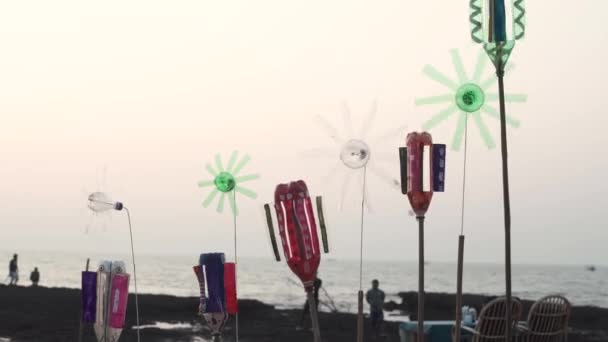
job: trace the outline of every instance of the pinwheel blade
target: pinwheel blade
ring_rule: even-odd
[[[370,108],[367,116],[363,122],[363,125],[361,129],[360,135],[361,139],[365,139],[370,131],[376,115],[377,111],[377,101],[374,100]]]
[[[243,157],[239,162],[232,173],[234,176],[238,175],[238,174],[250,160],[250,156],[246,154]]]
[[[457,84],[448,77],[435,69],[435,68],[430,65],[426,65],[423,70],[424,73],[429,77],[439,83],[445,86],[454,91],[456,91],[458,87],[458,84]]]
[[[347,138],[354,138],[354,132],[352,122],[350,109],[347,103],[343,101],[342,106],[342,110],[343,118],[347,136]]]
[[[468,80],[464,66],[459,52],[457,49],[453,49],[449,52],[451,53],[452,61],[454,67],[458,77],[458,81],[462,84],[466,83]]]
[[[258,174],[250,174],[248,175],[240,176],[235,178],[235,182],[238,183],[246,182],[260,178],[260,175]]]
[[[338,171],[339,170],[341,170],[344,166],[345,165],[341,162],[336,162],[325,177],[325,181],[330,182],[334,177]]]
[[[311,149],[305,150],[299,153],[301,156],[306,157],[318,157],[331,158],[335,158],[340,154],[333,149],[325,148],[313,148],[315,149]]]
[[[375,166],[371,164],[367,166],[367,169],[379,178],[379,179],[390,187],[398,190],[401,188],[400,181],[393,177],[387,172],[381,168]]]
[[[455,104],[452,104],[447,108],[441,111],[434,116],[429,120],[424,123],[423,122],[422,128],[425,130],[429,130],[433,128],[440,123],[445,120],[451,115],[458,110]]]
[[[227,193],[222,193],[218,202],[217,208],[217,212],[220,213],[224,212],[223,211],[226,194]]]
[[[214,189],[205,199],[203,203],[203,207],[207,208],[220,191],[216,189]]]
[[[383,142],[387,140],[396,138],[400,138],[405,135],[405,134],[408,130],[408,124],[404,124],[396,128],[391,129],[385,133],[379,136],[378,138],[374,139],[374,143],[378,143]]]
[[[445,95],[441,95],[429,97],[415,99],[415,105],[423,105],[436,104],[440,104],[452,101],[454,101],[454,95],[452,94],[443,94]]]
[[[237,185],[235,188],[235,191],[249,198],[253,199],[257,198],[257,194],[253,191],[249,189]]]
[[[202,181],[198,182],[198,186],[201,187],[206,187],[210,186],[215,185],[215,184],[214,180],[205,180],[207,181]]]
[[[206,169],[212,176],[217,177],[218,175],[218,173],[213,169],[212,165],[208,163],[207,165],[206,163]]]
[[[218,172],[224,172],[224,169],[222,163],[220,154],[216,154],[215,159],[215,161]]]
[[[483,106],[483,111],[494,118],[500,120],[500,113],[496,108],[489,106]],[[515,128],[516,128],[520,127],[521,122],[507,114],[506,117],[506,123],[511,126]]]
[[[527,100],[527,95],[523,94],[509,94],[505,95],[505,101],[508,102],[512,102],[516,103],[516,102],[520,103],[528,101]]]
[[[318,115],[315,118],[316,123],[320,125],[320,126],[328,135],[335,142],[339,144],[341,144],[345,141],[340,137],[338,130],[322,117]]]
[[[343,182],[341,194],[340,206],[340,210],[342,210],[347,191],[348,189],[354,173],[352,172],[347,172],[344,177]]]
[[[522,103],[527,101],[527,95],[523,94],[508,94],[506,95],[505,96],[505,101],[507,102],[518,103]],[[499,100],[499,95],[496,93],[488,93],[486,96],[488,100],[495,101]]]
[[[481,81],[481,77],[483,72],[485,69],[487,58],[483,50],[481,50],[478,56],[477,62],[471,79],[473,83],[477,84]]]
[[[478,128],[481,136],[483,140],[487,147],[491,149],[495,147],[495,144],[493,139],[488,129],[480,115],[479,112],[477,112],[472,114],[474,121]]]
[[[451,145],[452,150],[458,151],[459,150],[466,130],[467,120],[467,113],[463,113],[461,112],[459,116],[457,126],[455,131],[454,134]]]
[[[238,156],[238,152],[237,151],[233,151],[230,158],[228,163],[226,169],[227,172],[231,173],[235,163]]]

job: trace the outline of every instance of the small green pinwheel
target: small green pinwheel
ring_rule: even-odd
[[[215,159],[215,167],[210,163],[206,164],[206,169],[213,178],[213,179],[198,182],[199,187],[205,187],[214,186],[213,191],[209,193],[203,202],[203,207],[207,208],[221,192],[217,207],[217,212],[222,213],[224,208],[225,198],[227,197],[233,214],[238,216],[238,208],[234,196],[225,196],[233,191],[252,199],[257,198],[257,193],[240,185],[248,181],[254,180],[259,178],[259,174],[253,174],[239,175],[250,160],[250,155],[244,155],[237,163],[238,155],[238,151],[233,151],[225,168],[221,158],[220,154],[216,154]]]

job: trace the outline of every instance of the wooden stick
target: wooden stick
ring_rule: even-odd
[[[506,304],[506,309],[505,322],[506,326],[505,333],[505,341],[510,342],[512,334],[512,313],[511,270],[511,219],[510,200],[509,185],[508,162],[507,134],[506,121],[505,99],[504,90],[504,65],[502,58],[504,53],[501,46],[499,46],[496,57],[497,58],[496,71],[498,79],[500,110],[501,144],[502,170],[503,196],[504,216],[505,244],[505,270]]]
[[[310,310],[311,320],[314,338],[314,342],[321,342],[320,328],[319,325],[318,313],[316,303],[314,296],[312,288],[310,291],[307,291],[308,302]]]
[[[82,314],[81,312],[80,323],[79,328],[78,341],[81,342],[83,341],[84,329],[84,323],[82,319]],[[89,269],[90,260],[88,257],[87,259],[85,268],[85,272],[86,270],[88,273]]]

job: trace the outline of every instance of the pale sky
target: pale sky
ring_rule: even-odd
[[[234,149],[252,156],[246,171],[261,174],[261,179],[246,184],[260,195],[256,200],[239,197],[239,255],[272,257],[261,207],[271,200],[276,183],[305,179],[313,195],[325,195],[334,258],[358,258],[360,191],[359,179],[351,182],[341,211],[339,206],[345,169],[341,168],[332,180],[326,178],[338,161],[337,147],[313,119],[319,114],[344,132],[340,103],[349,102],[355,129],[362,124],[373,101],[378,102],[378,112],[369,133],[372,138],[405,124],[415,131],[442,106],[416,107],[414,98],[445,93],[445,88],[421,73],[427,63],[455,79],[449,49],[460,48],[467,71],[472,72],[480,47],[469,40],[468,1],[243,0],[239,1],[91,1],[0,1],[0,250],[128,252],[128,232],[124,214],[115,212],[106,227],[84,231],[92,216],[86,209],[87,191],[105,190],[132,209],[137,250],[141,253],[197,255],[205,250],[232,252],[232,216],[200,206],[209,189],[199,189],[196,182],[210,178],[204,167],[219,152],[225,161]],[[517,65],[506,77],[507,92],[528,94],[528,102],[508,105],[508,113],[523,123],[509,134],[514,263],[604,263],[608,256],[607,197],[608,143],[605,88],[608,33],[606,0],[560,1],[528,1],[528,37],[517,44],[510,63]],[[502,262],[504,256],[500,149],[487,150],[471,120],[465,221],[466,261]],[[365,258],[415,261],[417,254],[417,227],[406,198],[371,173],[368,180],[372,211],[365,216]],[[447,192],[435,195],[427,217],[426,242],[427,260],[455,261],[460,219],[463,151],[448,151]],[[393,177],[398,178],[397,148],[408,133],[404,132],[372,147],[372,160]],[[450,142],[456,125],[456,115],[432,131],[435,142]],[[306,149],[336,147],[335,157],[302,157]],[[485,119],[494,137],[498,139],[498,120]],[[493,74],[488,64],[484,78]]]

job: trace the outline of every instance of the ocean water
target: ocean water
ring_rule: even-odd
[[[608,308],[608,267],[598,267],[595,272],[590,272],[583,266],[527,265],[513,265],[513,294],[521,298],[534,300],[546,295],[555,293],[564,295],[575,305],[592,305]],[[240,298],[257,299],[280,308],[296,308],[304,304],[305,296],[297,278],[291,273],[284,261],[276,262],[271,259],[240,258],[238,268],[238,292]],[[192,268],[199,257],[137,255],[137,277],[139,293],[166,294],[180,296],[198,296],[199,290]],[[29,272],[37,266],[41,273],[41,286],[80,288],[80,273],[84,268],[87,256],[91,258],[91,264],[94,268],[102,256],[59,253],[21,252],[19,256],[20,285],[29,285]],[[325,290],[340,311],[355,312],[357,308],[357,292],[359,288],[359,262],[355,260],[339,260],[324,258],[321,264],[319,274]],[[363,290],[368,289],[372,279],[379,279],[381,288],[385,291],[389,300],[398,300],[397,293],[401,291],[417,291],[417,262],[365,261],[363,275]],[[493,264],[465,264],[463,289],[465,293],[497,295],[504,294],[504,280],[503,265]],[[431,292],[445,292],[454,293],[456,289],[456,264],[430,262],[426,267],[426,291]],[[129,254],[113,258],[124,260],[130,273],[132,273],[131,260]],[[6,261],[6,273],[12,253],[0,252],[0,261]],[[322,292],[320,301],[329,302],[329,297]],[[6,276],[0,273],[4,282]]]

